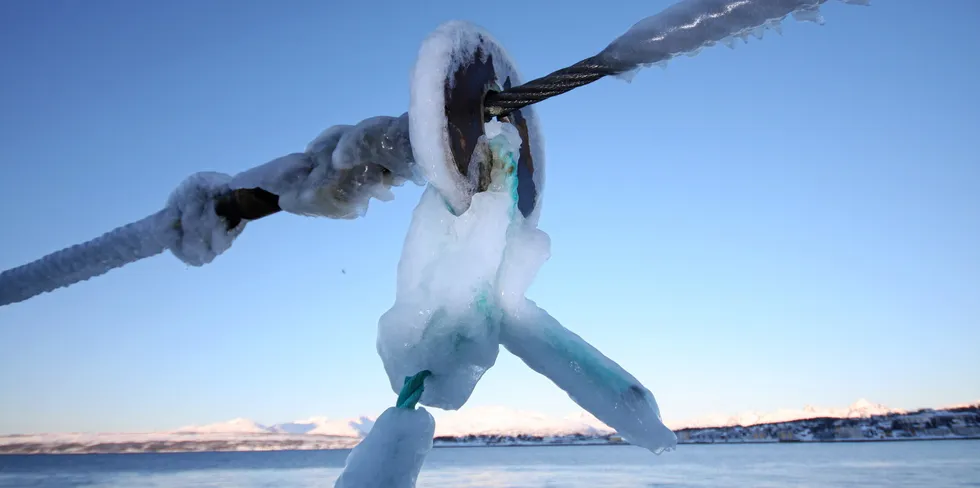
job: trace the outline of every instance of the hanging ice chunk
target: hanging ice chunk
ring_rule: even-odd
[[[753,34],[761,38],[761,32],[756,28],[776,22],[791,14],[799,20],[822,22],[817,8],[828,0],[682,0],[657,14],[646,18],[635,24],[625,33],[611,43],[596,56],[596,60],[614,67],[621,73],[631,72],[639,67],[654,64],[661,60],[687,53],[695,53],[701,48],[720,41],[733,48],[732,38],[737,37],[747,41],[746,35]],[[843,0],[848,4],[869,5],[868,0]]]
[[[635,378],[580,337],[565,328],[545,311],[539,308],[529,299],[522,306],[507,311],[501,329],[501,343],[509,351],[517,356],[532,369],[547,377],[570,396],[580,406],[614,429],[630,443],[658,453],[676,447],[676,435],[662,423],[658,406],[651,392]]]
[[[819,8],[815,6],[811,8],[806,8],[795,11],[792,14],[795,20],[805,22],[812,22],[821,25],[825,24],[825,20],[820,13]]]
[[[466,22],[450,22],[439,27],[422,45],[413,77],[409,121],[413,153],[429,184],[414,212],[399,264],[395,304],[379,319],[377,348],[394,392],[399,391],[405,378],[429,370],[420,404],[447,409],[458,409],[466,402],[483,373],[495,363],[499,348],[499,323],[502,317],[498,282],[505,251],[515,226],[533,226],[540,212],[540,196],[544,183],[544,160],[539,144],[526,144],[540,139],[533,111],[529,108],[513,113],[506,123],[495,121],[484,123],[481,112],[470,109],[474,102],[477,107],[486,87],[516,85],[522,83],[510,59],[487,32]],[[472,156],[457,159],[467,148]]]
[[[508,242],[508,231],[517,216],[516,162],[521,140],[513,125],[489,122],[488,136],[496,130],[500,133],[488,142],[481,137],[477,154],[491,151],[494,163],[488,190],[473,195],[468,209],[458,217],[453,214],[439,192],[433,187],[427,188],[415,210],[398,269],[398,281],[395,305],[380,318],[378,329],[378,349],[394,392],[400,391],[405,378],[425,370],[430,371],[420,403],[446,409],[457,409],[465,403],[479,379],[495,362],[499,347],[499,324],[502,316],[496,292],[498,274]]]
[[[782,24],[781,26],[782,19],[774,19],[766,22],[765,26],[776,32],[777,34],[782,35]]]
[[[435,424],[432,416],[424,408],[410,409],[390,407],[376,421],[368,434],[348,455],[343,473],[334,484],[335,488],[414,488],[418,476],[427,454],[432,448]]]

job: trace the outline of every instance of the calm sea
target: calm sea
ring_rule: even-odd
[[[604,487],[929,487],[980,487],[980,441],[919,441],[909,442],[828,444],[682,445],[676,451],[658,456],[630,446],[444,448],[431,451],[419,480],[419,487]],[[284,451],[276,452],[30,456],[0,456],[0,487],[37,488],[86,487],[137,488],[141,487],[282,488],[332,487],[342,468],[347,451]]]

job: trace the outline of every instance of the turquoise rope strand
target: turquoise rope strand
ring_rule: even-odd
[[[396,407],[410,410],[415,408],[424,390],[424,379],[432,374],[429,370],[424,370],[410,377],[406,377],[403,387],[399,393],[396,403]]]

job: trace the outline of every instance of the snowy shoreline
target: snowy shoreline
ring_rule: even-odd
[[[299,448],[292,447],[259,449],[191,450],[140,450],[118,451],[29,451],[5,450],[3,445],[0,449],[0,456],[31,455],[95,455],[162,454],[211,453],[245,452],[327,451],[348,450],[354,447],[321,447]],[[829,440],[789,441],[769,440],[725,442],[683,442],[678,445],[723,446],[762,444],[831,444],[862,443],[901,442],[958,441],[973,441],[980,440],[980,436],[969,436],[967,437],[928,437],[877,439],[851,439]],[[631,447],[629,443],[617,442],[580,442],[532,443],[528,442],[518,443],[452,443],[445,442],[434,444],[433,448],[438,449],[508,448],[541,447],[593,447],[597,446],[616,447]]]
[[[779,412],[775,415],[746,415],[713,422],[714,426],[691,426],[674,430],[680,445],[712,445],[794,443],[843,443],[980,439],[980,403],[906,412],[860,401],[845,410],[825,411],[811,408],[798,412]],[[317,417],[301,421],[265,426],[246,419],[236,419],[224,423],[187,427],[167,432],[133,433],[65,433],[0,435],[0,454],[112,454],[135,453],[237,452],[303,450],[346,450],[355,447],[373,426],[374,420],[364,417],[351,420],[333,420]],[[580,446],[630,445],[613,431],[584,417],[556,419],[530,413],[515,414],[509,410],[476,408],[463,415],[458,412],[445,415],[432,443],[434,448]]]

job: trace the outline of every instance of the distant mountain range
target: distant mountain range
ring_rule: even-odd
[[[846,407],[842,408],[821,408],[808,405],[800,409],[780,409],[773,412],[764,412],[750,411],[737,414],[733,416],[717,415],[708,416],[689,421],[667,423],[673,429],[742,426],[748,426],[771,423],[777,423],[816,418],[866,418],[878,415],[886,415],[892,413],[906,413],[905,410],[890,408],[881,404],[875,404],[863,398]],[[942,407],[943,409],[952,407]]]
[[[523,411],[502,407],[474,407],[456,411],[441,411],[430,409],[436,418],[436,436],[499,435],[561,436],[578,434],[593,435],[613,433],[611,429],[586,412],[560,418],[553,417],[534,412]],[[248,419],[238,418],[224,422],[195,426],[182,427],[173,432],[183,434],[289,434],[316,435],[361,438],[373,427],[374,419],[365,415],[354,419],[330,419],[326,417],[313,417],[308,419],[266,426]]]
[[[374,420],[367,417],[360,417],[356,419],[340,420],[332,420],[325,417],[313,417],[308,419],[266,426],[245,418],[237,418],[229,421],[197,426],[188,426],[177,429],[174,433],[187,434],[274,434],[317,435],[361,438],[373,427]]]
[[[538,413],[501,407],[473,407],[455,411],[440,411],[431,409],[436,419],[436,436],[501,435],[561,436],[578,434],[587,435],[598,435],[612,433],[612,429],[591,415],[585,412],[559,418]],[[822,408],[807,405],[801,409],[781,409],[771,412],[748,411],[733,415],[712,415],[685,421],[666,421],[671,429],[741,426],[783,422],[814,418],[864,418],[892,413],[905,413],[904,410],[892,408],[861,399],[846,407],[840,408]],[[373,425],[372,417],[363,416],[353,419],[331,419],[320,417],[268,426],[262,425],[251,420],[239,418],[220,423],[183,427],[175,432],[204,434],[225,433],[246,433],[313,434],[346,437],[363,437]]]
[[[239,418],[224,422],[180,428],[172,431],[141,433],[75,433],[8,435],[0,436],[0,453],[82,453],[127,452],[226,451],[301,449],[341,449],[353,447],[372,429],[375,419],[365,416],[351,419],[333,419],[318,417],[266,426],[249,419]],[[604,443],[612,442],[614,431],[586,412],[560,418],[502,407],[474,407],[456,411],[430,409],[436,418],[436,438],[453,445],[483,439],[492,442],[542,442],[551,444]],[[745,412],[733,416],[717,415],[681,422],[666,422],[675,432],[684,429],[732,428],[792,422],[811,419],[863,419],[907,412],[861,399],[845,408],[820,408],[809,406],[799,409],[782,409],[772,412]],[[936,410],[949,410],[977,405],[979,402],[943,407]]]

